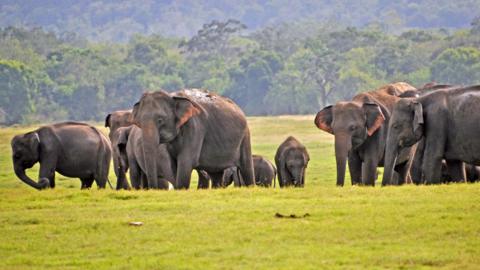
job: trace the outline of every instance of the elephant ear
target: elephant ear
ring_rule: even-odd
[[[117,130],[120,132],[117,143],[117,146],[121,147],[119,148],[126,146],[126,145],[128,141],[129,134],[131,130],[132,127],[130,126],[131,127],[124,128]]]
[[[333,131],[331,126],[333,119],[333,106],[331,105],[324,108],[320,111],[317,114],[314,121],[315,125],[320,129],[325,131],[333,135]]]
[[[187,97],[181,96],[172,96],[175,101],[175,106],[176,124],[177,128],[181,127],[186,123],[193,117],[200,114],[200,113],[204,112],[203,108],[198,104]]]
[[[105,127],[110,127],[110,122],[111,114],[108,114],[105,119]]]
[[[40,141],[40,140],[39,136],[37,132],[32,132],[28,134],[27,133],[28,138],[28,142],[29,146],[32,151],[37,151],[39,147]]]
[[[132,113],[130,117],[131,117],[131,122],[136,125],[138,126],[137,118],[138,116],[138,112],[140,104],[140,102],[136,102],[133,107]]]
[[[368,136],[371,136],[381,127],[385,120],[385,117],[381,110],[380,106],[374,103],[363,103],[363,108],[365,112],[366,118],[366,124]]]
[[[412,102],[412,103],[414,114],[414,118],[413,125],[414,133],[417,133],[421,127],[424,123],[423,114],[423,108],[421,103],[417,101]]]

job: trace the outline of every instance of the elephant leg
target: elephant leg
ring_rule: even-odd
[[[145,189],[149,189],[147,176],[145,172],[140,171],[139,189],[140,188]]]
[[[191,174],[193,169],[193,165],[191,159],[192,159],[191,155],[187,154],[183,154],[178,157],[177,162],[176,186],[175,188],[178,189],[189,189],[191,178]]]
[[[94,177],[93,176],[91,177],[85,178],[81,178],[81,184],[82,182],[81,189],[90,189],[92,186],[94,181]]]
[[[351,181],[352,185],[357,185],[362,183],[362,162],[359,157],[357,152],[353,151],[352,150],[348,157],[348,165],[351,178]]]
[[[197,169],[198,178],[198,182],[197,189],[208,189],[209,187],[209,178],[201,172],[202,171]]]
[[[244,138],[241,144],[240,149],[240,157],[239,164],[238,168],[242,177],[242,179],[245,185],[248,186],[254,185],[255,179],[253,165],[252,155],[251,151],[250,136],[248,133]]]
[[[219,172],[221,173],[209,173],[210,176],[212,180],[212,188],[216,189],[219,188],[223,187],[223,178],[224,172]]]
[[[50,188],[54,188],[55,186],[55,165],[57,161],[56,157],[47,157],[42,160],[42,161],[40,165],[39,176],[39,180],[44,179],[48,179]]]
[[[447,166],[448,175],[449,175],[453,182],[466,182],[466,180],[465,163],[461,161],[457,160],[446,160]]]
[[[143,186],[141,185],[142,179],[142,173],[141,169],[138,164],[134,159],[130,159],[132,160],[129,160],[129,165],[130,169],[129,170],[130,181],[133,188],[138,190],[139,189]]]
[[[425,184],[440,184],[442,181],[442,162],[443,150],[441,154],[439,151],[440,150],[432,149],[433,147],[428,145],[427,142],[425,149],[425,153],[423,161],[423,173],[425,176]]]
[[[362,163],[362,181],[363,185],[374,186],[375,184],[376,172],[378,163],[374,160],[368,160]]]
[[[397,183],[398,185],[402,185],[405,184],[407,179],[409,170],[409,166],[408,162],[405,162],[405,163],[397,165],[394,170],[398,173],[398,179]]]

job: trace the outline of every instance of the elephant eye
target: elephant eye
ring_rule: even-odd
[[[21,158],[21,154],[17,153],[14,154],[14,159],[20,159]]]
[[[164,121],[163,120],[162,118],[158,118],[157,121],[158,124],[161,125],[162,125]]]
[[[357,128],[357,126],[351,126],[349,127],[350,131],[355,131]]]

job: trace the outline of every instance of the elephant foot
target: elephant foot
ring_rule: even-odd
[[[48,189],[50,187],[50,183],[49,179],[44,177],[45,178],[40,178],[39,180],[39,184],[41,188],[39,189]]]

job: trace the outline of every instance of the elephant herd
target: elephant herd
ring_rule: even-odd
[[[11,141],[14,170],[19,179],[36,189],[55,188],[55,172],[70,177],[81,178],[82,188],[90,188],[94,181],[101,189],[107,185],[110,162],[113,156],[114,171],[117,177],[117,189],[189,189],[192,170],[196,170],[198,174],[198,188],[216,188],[225,187],[233,183],[236,187],[256,185],[270,187],[277,177],[280,187],[305,187],[305,172],[310,158],[306,148],[295,138],[290,136],[278,147],[275,157],[275,166],[264,157],[252,154],[251,150],[250,133],[244,113],[232,100],[204,90],[187,89],[171,93],[161,91],[145,93],[131,110],[113,112],[106,117],[104,125],[110,129],[108,137],[87,123],[65,122],[41,127],[31,132],[15,136]],[[411,182],[418,184],[476,181],[480,176],[480,86],[460,86],[429,84],[417,89],[407,83],[399,82],[383,86],[376,90],[358,94],[349,101],[340,101],[317,112],[314,122],[319,129],[334,135],[334,142],[338,186],[344,186],[347,163],[353,185],[375,185],[378,175],[377,167],[384,167],[382,185],[398,185]],[[29,178],[24,171],[39,161],[40,165],[38,183]],[[129,171],[130,185],[125,175]]]
[[[55,171],[67,177],[81,178],[82,188],[90,188],[95,180],[99,188],[104,188],[108,182],[109,165],[113,156],[114,169],[117,179],[116,189],[189,189],[191,174],[194,169],[198,172],[198,188],[208,188],[210,184],[214,188],[225,187],[232,183],[236,186],[247,186],[256,185],[269,187],[276,180],[277,170],[271,162],[262,156],[251,154],[250,133],[245,115],[237,105],[229,99],[204,90],[188,89],[172,93],[161,91],[145,93],[131,110],[113,112],[106,117],[104,125],[110,129],[108,138],[94,127],[84,123],[64,122],[45,126],[33,131],[15,136],[11,142],[14,171],[20,180],[37,189],[55,188]],[[278,169],[278,180],[280,187],[292,186],[303,187],[305,182],[305,172],[309,158],[306,148],[295,138],[290,137],[278,148],[275,160]],[[40,165],[38,183],[26,176],[25,170],[32,167],[38,161]],[[128,170],[131,186],[125,177]]]
[[[351,177],[352,184],[374,185],[377,177],[377,167],[384,167],[382,185],[396,185],[412,182],[416,184],[435,184],[452,181],[456,182],[475,181],[479,179],[480,160],[480,86],[459,86],[428,84],[418,90],[405,83],[395,83],[384,86],[377,90],[358,94],[350,101],[342,101],[332,106],[327,106],[317,113],[315,123],[318,128],[335,136],[335,151],[337,167],[337,185],[343,186],[347,161]]]

